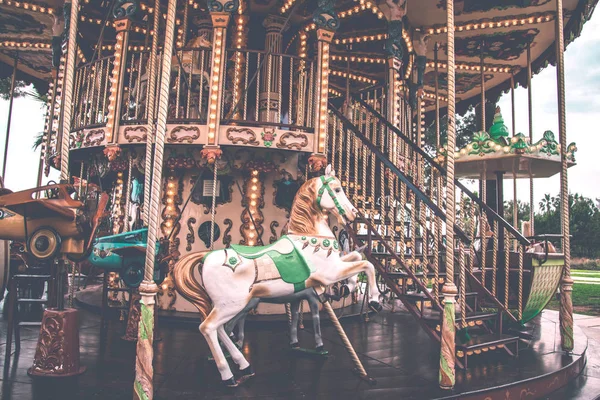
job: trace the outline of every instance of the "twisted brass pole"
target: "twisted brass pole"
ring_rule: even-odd
[[[454,162],[456,125],[455,116],[455,84],[454,21],[454,0],[446,0],[447,8],[447,89],[448,95],[447,110],[448,114],[447,133],[447,143],[448,155],[447,159],[446,194],[446,276],[442,291],[444,298],[444,305],[441,336],[441,354],[440,361],[439,382],[441,389],[450,389],[454,387],[455,381],[455,312],[454,303],[458,291],[454,281],[454,237],[455,211]]]
[[[169,0],[168,5],[164,41],[159,98],[155,152],[153,166],[151,203],[149,209],[149,223],[147,247],[145,263],[144,280],[140,286],[141,302],[141,314],[138,332],[138,339],[136,351],[136,375],[134,383],[134,400],[153,400],[153,353],[154,307],[156,295],[158,289],[153,280],[153,276],[155,264],[155,252],[159,226],[160,210],[160,199],[168,107],[168,102],[170,82],[171,61],[175,28],[175,16],[177,0]],[[160,9],[156,8],[154,13],[159,13]]]
[[[155,0],[154,7],[154,17],[153,26],[154,34],[152,37],[152,47],[149,55],[148,76],[148,92],[146,105],[147,115],[147,124],[146,128],[147,132],[146,146],[145,165],[144,172],[145,170],[144,198],[143,217],[145,225],[149,225],[149,212],[151,197],[152,163],[152,151],[154,136],[155,101],[156,87],[157,59],[158,41],[160,26],[160,0]]]
[[[69,179],[69,148],[73,103],[74,72],[77,55],[76,52],[77,31],[79,7],[79,0],[71,0],[71,4],[67,51],[64,78],[64,83],[62,95],[63,120],[62,127],[60,161],[60,179],[66,181]]]
[[[528,122],[530,145],[533,143],[533,117],[532,94],[532,86],[531,53],[531,49],[529,44],[527,50],[527,72],[528,94]],[[531,235],[535,235],[534,220],[534,183],[533,178],[530,174],[529,182],[530,184],[530,225]]]
[[[570,230],[567,165],[566,153],[567,153],[565,92],[564,71],[564,47],[563,14],[562,0],[557,0],[556,6],[557,10],[556,28],[557,62],[558,101],[559,121],[559,133],[561,164],[561,171],[560,175],[561,181],[560,189],[561,211],[561,222],[563,239],[562,244],[562,250],[564,254],[565,264],[561,286],[560,322],[561,342],[563,350],[571,352],[574,346],[573,335],[573,316],[572,293],[573,281],[571,277]]]

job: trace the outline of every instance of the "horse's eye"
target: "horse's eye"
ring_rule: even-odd
[[[340,193],[341,192],[341,188],[336,188],[335,191],[336,193]]]

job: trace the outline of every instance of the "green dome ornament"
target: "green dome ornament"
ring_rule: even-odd
[[[524,154],[526,153],[529,146],[528,145],[527,140],[528,138],[522,133],[518,133],[518,134],[514,136],[511,140],[512,145],[511,146],[514,150],[516,154]]]
[[[500,107],[496,107],[495,116],[494,114],[493,124],[490,128],[489,133],[491,138],[495,141],[501,141],[506,142],[505,138],[509,138],[509,133],[508,129],[505,124],[500,110]]]

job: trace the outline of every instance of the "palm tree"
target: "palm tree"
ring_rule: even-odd
[[[543,199],[539,204],[541,212],[548,214],[552,211],[553,205],[553,198],[551,198],[550,194],[545,194]]]

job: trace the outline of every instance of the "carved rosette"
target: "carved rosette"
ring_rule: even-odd
[[[327,164],[327,159],[324,155],[320,154],[312,154],[309,158],[308,162],[310,167],[311,172],[316,172],[321,170],[325,168]]]
[[[241,217],[242,224],[240,231],[242,238],[239,244],[253,246],[260,242],[258,238],[262,238],[264,230],[262,226],[264,222],[264,217],[261,211],[264,207],[264,185],[260,178],[260,173],[258,169],[251,169],[249,174],[244,183],[242,204],[244,208]]]
[[[211,165],[215,163],[216,161],[222,157],[223,151],[217,146],[206,146],[201,150],[201,155],[202,159],[206,160],[207,163]]]
[[[103,153],[109,161],[109,162],[113,162],[114,161],[120,156],[122,151],[120,147],[117,145],[109,145],[111,146],[106,146],[104,150],[103,149]]]

